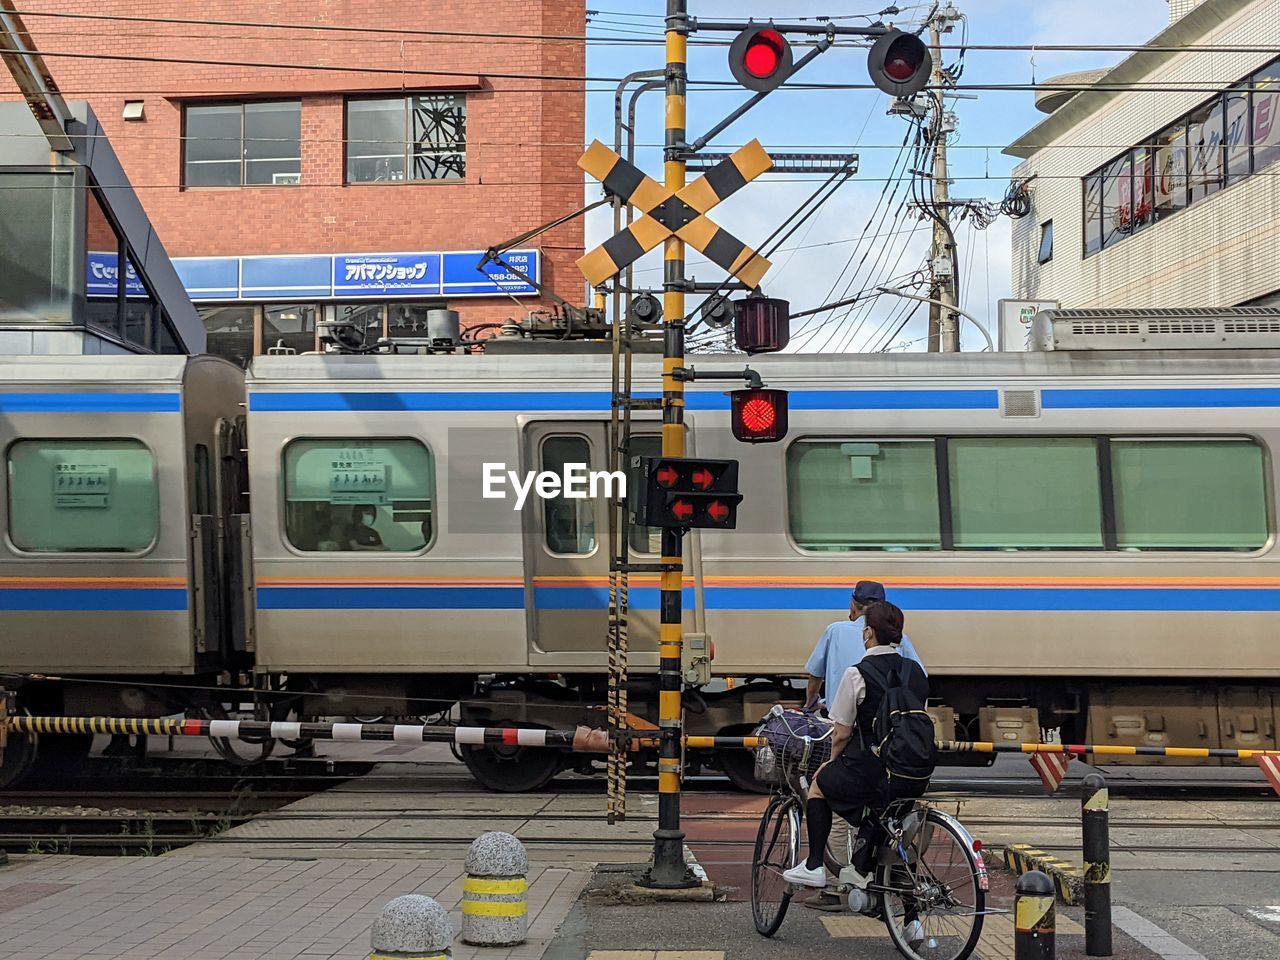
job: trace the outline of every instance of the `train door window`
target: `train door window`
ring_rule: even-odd
[[[591,496],[570,498],[562,494],[543,499],[544,525],[544,538],[547,549],[553,553],[565,555],[585,555],[593,553],[596,547],[595,499]],[[578,435],[547,436],[541,444],[541,470],[562,477],[566,476],[566,468],[573,467],[581,471],[581,475],[592,469],[590,443],[586,438]]]
[[[299,550],[326,552],[418,552],[432,542],[435,510],[435,464],[430,450],[417,439],[314,438],[294,440],[283,451],[285,532],[288,542]]]
[[[953,438],[948,441],[949,478],[954,545],[956,549],[1103,549],[1103,541],[1098,459],[1095,439],[1085,437],[1049,438],[1003,438]]]
[[[135,439],[59,439],[55,440],[19,440],[8,451],[9,538],[22,551],[58,553],[77,552],[137,553],[146,550],[156,539],[159,523],[159,493],[154,457],[144,444]]]
[[[865,439],[840,441],[798,441],[787,452],[788,513],[791,535],[800,548],[822,551],[885,550],[893,551],[941,549],[940,516],[934,440],[885,440]]]
[[[212,513],[212,498],[211,493],[213,482],[208,446],[204,444],[196,444],[194,450],[195,510],[196,515],[208,515]]]
[[[1268,538],[1265,472],[1261,447],[1250,439],[1117,439],[1110,441],[1118,547],[1123,550],[1227,550],[1250,551],[1263,547]]]
[[[640,553],[661,554],[661,528],[645,526],[632,523],[629,527],[629,538],[631,549]],[[633,435],[630,439],[630,457],[657,457],[661,455],[661,437],[657,435]],[[630,470],[628,474],[628,499],[633,495],[638,495],[637,486],[633,481]],[[632,508],[628,502],[628,511]]]

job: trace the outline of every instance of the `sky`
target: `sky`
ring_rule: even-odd
[[[757,137],[768,150],[857,152],[860,171],[775,253],[762,287],[768,295],[789,300],[793,313],[910,277],[925,261],[931,228],[877,201],[905,197],[909,185],[887,182],[909,124],[902,118],[885,115],[891,98],[874,90],[791,90],[783,86],[712,142],[708,151],[727,152]],[[967,21],[969,44],[1117,44],[1146,42],[1169,23],[1167,0],[954,0]],[[1030,91],[979,91],[953,105],[960,124],[949,150],[951,197],[1001,200],[1015,160],[1000,151],[1041,119]],[[884,296],[794,323],[792,348],[809,352],[924,349],[925,304],[907,321],[912,302]],[[965,223],[955,227],[960,256],[961,307],[995,330],[996,300],[1010,295],[1009,221],[1002,217],[984,231]],[[765,175],[713,210],[712,218],[749,246],[759,246],[822,180]],[[1067,72],[1114,65],[1123,53],[1025,51],[968,51],[960,84],[1027,83]],[[690,15],[709,21],[874,14],[883,7],[851,0],[690,0]],[[589,0],[588,37],[618,40],[661,37],[665,0]],[[664,66],[661,44],[590,43],[587,54],[588,75],[608,78]],[[816,59],[795,80],[810,83],[868,82],[865,48],[839,44]],[[637,125],[637,165],[661,181],[662,95],[656,91],[640,98]],[[750,95],[732,86],[689,92],[689,140],[701,135]],[[613,143],[613,84],[589,83],[586,137]],[[690,80],[730,80],[726,46],[690,46]],[[587,215],[588,250],[612,233],[608,207]],[[661,249],[638,262],[636,280],[661,289]],[[902,2],[899,14],[882,18],[914,29],[931,5]],[[688,272],[697,279],[719,282],[725,274],[690,250]],[[962,348],[980,349],[982,336],[962,323]],[[598,184],[585,184],[585,201],[600,199]],[[707,33],[691,39],[727,39],[732,35]],[[944,51],[944,63],[951,66],[959,51]],[[943,44],[960,42],[960,27]]]

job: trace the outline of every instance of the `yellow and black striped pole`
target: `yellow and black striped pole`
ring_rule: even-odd
[[[685,865],[680,815],[682,748],[682,589],[683,585],[682,530],[662,528],[659,655],[659,805],[652,866],[646,879],[651,887],[678,888],[697,885]],[[683,382],[673,372],[684,364],[685,244],[677,235],[664,240],[664,331],[662,456],[681,457],[685,454]],[[687,0],[667,0],[664,183],[669,190],[680,191],[686,183],[686,167],[683,152],[686,134],[687,40]]]
[[[1092,957],[1112,957],[1112,934],[1109,837],[1109,792],[1103,777],[1096,773],[1090,773],[1084,779],[1082,785],[1082,824],[1086,955]]]
[[[1015,960],[1054,960],[1056,953],[1055,891],[1052,879],[1041,871],[1033,870],[1021,875],[1015,883],[1015,933],[1014,954]]]

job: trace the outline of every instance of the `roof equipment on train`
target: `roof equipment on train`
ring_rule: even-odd
[[[1229,307],[1217,308],[1059,309],[1042,311],[1035,316],[1032,325],[1031,349],[1037,351],[1263,349],[1280,347],[1280,310],[1268,307]]]

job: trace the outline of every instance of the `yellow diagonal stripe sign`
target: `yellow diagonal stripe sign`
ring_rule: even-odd
[[[643,216],[576,262],[591,285],[600,285],[671,236],[677,236],[748,286],[756,287],[771,264],[768,260],[715,224],[705,214],[714,206],[772,167],[772,160],[757,139],[744,146],[696,180],[678,191],[661,185],[599,141],[593,141],[577,165],[601,182],[608,192],[636,208]]]

